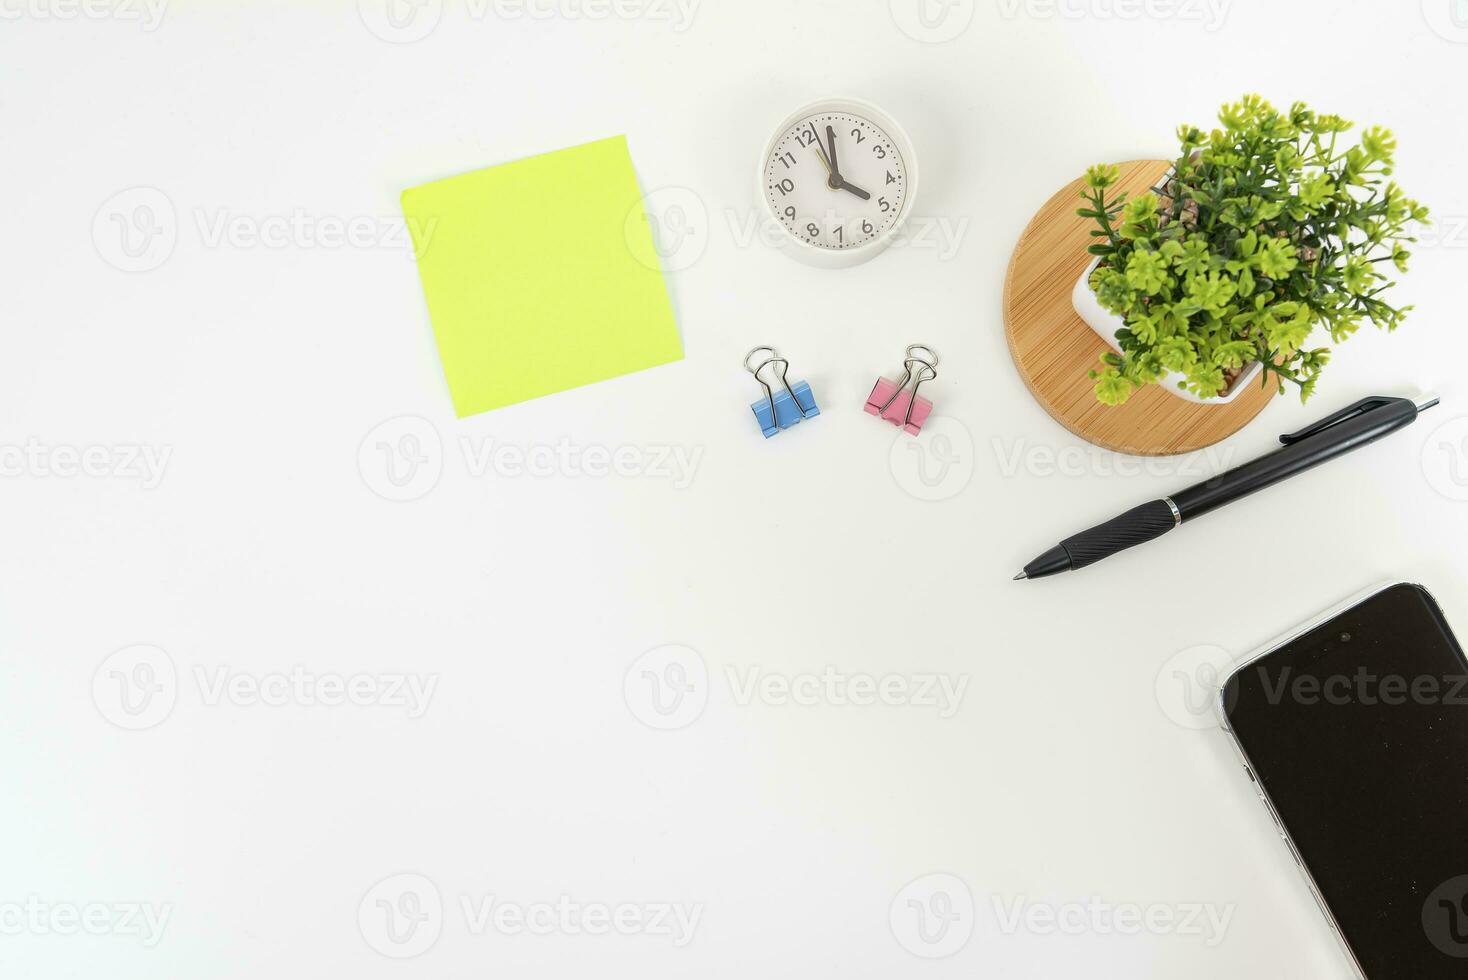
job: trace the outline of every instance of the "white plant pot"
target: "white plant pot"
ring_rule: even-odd
[[[1087,267],[1074,287],[1072,297],[1073,307],[1081,318],[1117,353],[1122,353],[1116,338],[1116,332],[1126,326],[1124,319],[1102,307],[1089,283],[1090,277],[1102,260],[1098,255]],[[1252,383],[1257,383],[1263,366],[1255,360],[1240,375],[1225,394],[1204,399],[1180,387],[1184,377],[1176,372],[1164,372],[1158,383],[1173,396],[1199,404],[1225,404],[1234,400]]]

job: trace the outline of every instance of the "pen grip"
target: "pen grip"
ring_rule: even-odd
[[[1150,541],[1171,530],[1177,522],[1172,509],[1165,499],[1157,499],[1134,508],[1106,522],[1079,533],[1060,542],[1070,556],[1074,570],[1085,567],[1128,548]]]

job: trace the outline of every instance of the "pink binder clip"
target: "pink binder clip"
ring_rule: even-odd
[[[878,379],[865,405],[865,411],[898,426],[913,435],[919,434],[933,407],[929,400],[918,395],[918,390],[922,384],[937,377],[936,367],[940,360],[935,351],[924,345],[911,345],[906,350],[903,376],[895,382],[883,377]]]

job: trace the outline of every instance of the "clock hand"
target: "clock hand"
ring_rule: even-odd
[[[850,192],[856,196],[863,200],[870,200],[871,196],[870,193],[846,181],[838,176],[832,178],[839,182],[837,189],[843,189]]]
[[[835,177],[839,179],[840,175],[835,136],[834,131],[832,126],[826,125],[826,133],[829,150],[829,155],[832,172]]]
[[[827,186],[834,191],[840,189],[842,179],[834,164],[834,156],[828,156],[818,132],[812,122],[809,129],[815,151],[828,172]],[[832,145],[834,149],[834,140]]]
[[[830,160],[827,156],[824,150],[818,134],[812,124],[810,132],[813,138],[813,144],[819,158],[831,176],[830,178],[831,186],[835,189],[835,172]]]

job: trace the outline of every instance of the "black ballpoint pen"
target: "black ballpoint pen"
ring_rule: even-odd
[[[1175,494],[1149,502],[1065,540],[1028,564],[1015,580],[1039,578],[1087,566],[1126,549],[1153,540],[1181,524],[1374,441],[1411,424],[1421,412],[1439,403],[1435,396],[1417,400],[1386,396],[1369,396],[1296,432],[1281,436],[1282,448]]]

